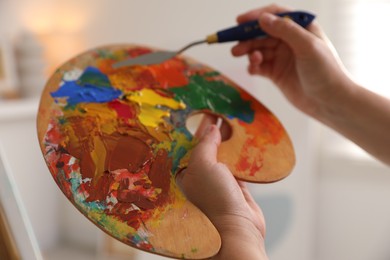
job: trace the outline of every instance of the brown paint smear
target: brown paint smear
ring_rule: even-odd
[[[153,154],[151,149],[149,145],[144,141],[132,136],[121,136],[117,141],[116,146],[111,149],[108,146],[108,155],[106,161],[106,165],[109,171],[113,171],[119,169],[127,169],[130,173],[134,173],[138,172],[149,162],[153,159]]]
[[[158,141],[149,134],[138,129],[126,127],[110,135],[96,132],[96,122],[80,117],[72,117],[68,118],[71,125],[71,129],[77,138],[68,142],[65,149],[74,157],[79,158],[80,170],[83,179],[90,177],[91,181],[84,184],[85,189],[89,195],[86,201],[89,202],[98,201],[103,202],[115,193],[116,194],[117,202],[106,214],[117,216],[135,228],[139,227],[142,222],[151,216],[149,211],[164,205],[169,202],[169,195],[171,180],[171,174],[172,162],[168,155],[168,152],[163,149],[153,152],[152,145]],[[118,176],[114,171],[126,169],[130,175],[118,180]],[[101,166],[95,165],[96,161],[105,161]],[[119,185],[117,189],[111,190],[114,184]],[[141,210],[131,209],[133,204]],[[134,183],[130,183],[133,178],[133,173],[136,180]],[[98,143],[103,143],[98,147],[93,146]],[[142,172],[148,176],[142,177]],[[155,194],[151,197],[147,194]]]

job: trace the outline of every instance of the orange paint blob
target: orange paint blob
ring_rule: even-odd
[[[152,65],[147,68],[152,74],[157,82],[159,82],[161,88],[165,88],[174,87],[184,86],[188,84],[188,79],[186,75],[185,76],[185,71],[186,67],[182,60],[176,59],[174,59],[167,61],[162,64]]]

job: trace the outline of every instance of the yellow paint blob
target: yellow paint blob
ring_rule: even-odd
[[[186,107],[184,103],[177,101],[172,98],[165,97],[160,95],[151,89],[142,89],[142,90],[134,92],[130,94],[126,97],[129,101],[132,101],[138,104],[140,108],[140,115],[139,113],[138,118],[143,125],[151,127],[156,127],[160,124],[164,124],[164,118],[170,116],[170,112],[161,107],[165,107],[177,110],[179,109],[183,109]]]
[[[164,97],[155,92],[154,90],[145,88],[139,91],[135,92],[129,96],[128,95],[128,99],[137,103],[141,106],[142,106],[146,104],[153,106],[158,106],[156,105],[168,107],[172,109],[183,109],[186,107],[184,103],[180,102],[177,101],[172,98]]]

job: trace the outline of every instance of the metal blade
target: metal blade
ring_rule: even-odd
[[[157,51],[159,52],[148,53],[150,54],[141,55],[137,57],[124,60],[113,64],[113,68],[118,68],[126,66],[141,65],[147,65],[163,63],[163,62],[172,58],[177,54],[177,52],[167,51]]]

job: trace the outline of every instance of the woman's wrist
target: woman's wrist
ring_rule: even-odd
[[[328,97],[324,100],[317,100],[317,106],[318,108],[313,116],[315,118],[321,122],[333,128],[334,123],[339,120],[345,118],[344,113],[345,108],[348,108],[349,103],[353,102],[354,97],[361,87],[349,78],[345,79],[332,87],[337,89],[332,95]]]
[[[222,241],[221,249],[218,255],[212,259],[258,259],[262,260],[268,258],[266,254],[264,240],[264,232],[264,228],[261,228],[246,217],[238,216],[225,216],[219,220],[216,226],[220,234]]]

